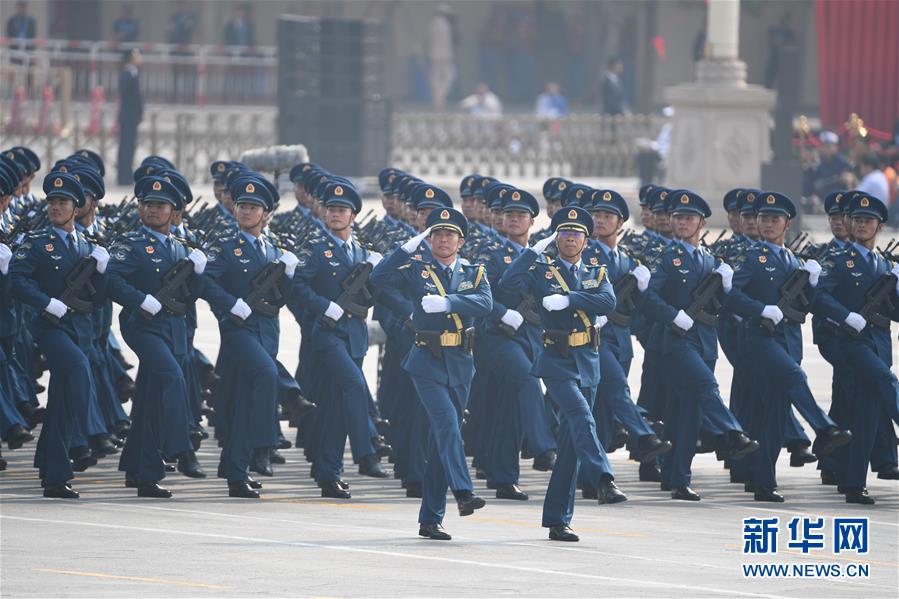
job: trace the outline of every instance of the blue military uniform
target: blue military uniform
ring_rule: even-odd
[[[216,425],[224,428],[218,435],[223,443],[219,472],[228,482],[231,496],[258,497],[257,493],[248,488],[250,459],[254,451],[267,453],[276,443],[278,370],[277,363],[279,324],[278,317],[266,314],[251,306],[249,316],[236,307],[252,294],[254,278],[265,269],[274,268],[281,273],[278,284],[262,300],[265,304],[277,308],[284,304],[291,291],[294,263],[289,274],[282,259],[284,252],[262,238],[243,232],[215,242],[209,249],[209,262],[205,271],[206,287],[203,297],[210,303],[220,327],[223,377],[217,386]],[[231,194],[237,205],[245,202],[261,205],[265,212],[272,212],[274,201],[261,181],[254,175],[236,180],[231,187]]]
[[[746,354],[752,358],[750,373],[756,382],[749,407],[750,431],[760,444],[760,450],[752,456],[751,481],[756,500],[781,502],[784,498],[776,492],[775,466],[783,440],[791,403],[796,406],[817,432],[820,440],[817,451],[823,455],[849,440],[849,433],[839,434],[833,422],[817,405],[808,385],[806,376],[800,365],[802,358],[802,339],[800,323],[788,318],[774,324],[773,335],[766,333],[759,323],[766,306],[777,306],[781,299],[781,289],[798,269],[814,271],[817,263],[804,265],[786,248],[766,242],[761,242],[735,259],[733,289],[728,298],[729,308],[746,322],[743,341]],[[795,208],[791,200],[782,194],[767,191],[759,198],[758,213],[778,215],[791,219],[795,216]],[[817,279],[816,273],[811,284],[806,284],[805,291],[809,301],[813,301]],[[805,308],[794,300],[793,309],[804,313]]]
[[[132,426],[121,455],[119,470],[126,473],[126,485],[135,485],[140,495],[167,497],[171,494],[156,484],[165,477],[163,459],[180,457],[192,451],[188,433],[190,423],[187,385],[185,375],[186,361],[190,359],[186,316],[162,307],[154,316],[145,309],[148,298],[159,292],[166,274],[188,256],[189,250],[184,243],[172,237],[143,228],[123,236],[111,249],[109,296],[123,307],[119,317],[123,338],[139,357],[140,361],[132,407]],[[178,209],[181,205],[180,194],[171,182],[151,176],[142,179],[135,191],[141,202],[168,202]],[[180,290],[178,300],[185,304],[194,301],[203,288],[202,278],[191,273],[185,289]]]
[[[852,433],[852,442],[835,453],[838,488],[845,494],[847,502],[869,504],[875,500],[868,496],[865,483],[880,420],[885,413],[896,421],[899,402],[899,383],[892,370],[892,349],[889,329],[864,320],[859,314],[866,302],[866,294],[874,284],[895,270],[894,265],[858,242],[849,247],[832,253],[825,259],[814,308],[815,315],[839,324],[836,331],[853,385],[847,390],[846,403],[850,407],[840,425],[847,425]],[[885,223],[888,213],[882,202],[866,194],[855,194],[848,206],[850,217],[873,218]],[[882,317],[899,322],[899,302],[894,294],[891,312],[882,307]],[[851,332],[847,331],[852,321],[857,325]],[[895,271],[890,282],[896,284]]]
[[[529,248],[512,262],[501,278],[500,286],[510,291],[532,294],[541,305],[539,313],[544,333],[544,348],[536,358],[531,373],[542,378],[551,398],[559,408],[560,420],[557,460],[550,479],[543,508],[542,525],[554,531],[570,524],[579,469],[583,467],[585,479],[595,488],[614,488],[611,466],[597,437],[592,408],[600,378],[597,331],[594,320],[613,311],[616,305],[615,296],[604,267],[588,265],[582,263],[569,265],[561,261],[538,262],[539,255]],[[573,231],[589,237],[593,229],[592,216],[582,208],[566,207],[556,213],[552,221],[553,230]],[[568,307],[552,310],[546,309],[550,297],[557,300],[559,296]],[[622,501],[627,498],[615,488],[614,493],[602,496],[613,502]]]
[[[758,448],[742,434],[742,426],[724,404],[714,374],[714,364],[717,358],[717,336],[715,326],[696,321],[688,330],[680,329],[683,334],[678,334],[673,330],[675,318],[692,305],[692,294],[696,287],[718,267],[720,261],[701,248],[690,246],[682,241],[669,244],[651,269],[652,276],[644,303],[644,310],[654,321],[653,332],[662,354],[662,378],[676,383],[668,387],[665,437],[672,442],[673,449],[662,461],[662,487],[672,489],[672,498],[696,500],[700,497],[689,488],[691,477],[690,467],[696,448],[700,425],[705,421],[716,433],[728,435],[732,447],[742,447],[742,452]],[[672,190],[667,200],[674,205],[673,214],[692,213],[707,219],[711,212],[706,202],[696,194],[685,190]],[[720,291],[719,300],[723,303],[726,295]]]
[[[329,233],[324,239],[309,244],[307,254],[302,257],[294,281],[290,302],[296,305],[295,312],[302,310],[306,312],[307,324],[304,328],[304,338],[308,335],[310,352],[314,352],[314,366],[321,379],[318,384],[323,385],[317,420],[319,430],[317,447],[312,453],[316,480],[325,492],[340,480],[346,439],[349,435],[354,462],[365,468],[371,467],[374,475],[383,476],[371,440],[377,435],[369,415],[369,396],[361,365],[368,347],[367,318],[345,312],[330,328],[322,318],[343,291],[341,284],[358,266],[367,260],[369,253],[350,238],[345,242]],[[345,183],[328,183],[323,193],[326,205],[348,206],[357,214],[361,206],[357,192]],[[353,299],[358,305],[370,306],[361,292]]]
[[[92,252],[92,247],[83,235],[50,227],[29,235],[19,247],[11,265],[11,286],[14,297],[34,309],[37,314],[33,322],[32,331],[41,350],[47,358],[51,375],[46,413],[34,460],[45,487],[45,493],[56,491],[74,476],[69,456],[70,443],[76,427],[87,428],[88,404],[95,389],[88,357],[92,351],[93,327],[91,314],[68,310],[55,324],[42,315],[56,297],[61,296],[66,288],[66,275]],[[75,205],[83,205],[85,199],[81,184],[71,175],[53,172],[45,179],[44,190],[49,198],[59,197],[72,200]],[[91,278],[97,295],[102,296],[108,276],[95,273]],[[69,487],[68,492],[53,496],[78,496]]]
[[[542,350],[541,329],[534,298],[500,286],[499,282],[507,268],[526,249],[507,239],[500,247],[485,254],[484,261],[494,300],[491,315],[481,321],[477,345],[485,365],[495,381],[494,401],[496,405],[493,422],[486,435],[488,462],[485,466],[491,482],[498,486],[497,497],[525,499],[526,495],[521,494],[508,487],[519,482],[519,450],[524,440],[537,460],[534,467],[550,468],[556,447],[539,379],[531,373],[534,360]],[[503,195],[502,206],[504,211],[523,211],[534,217],[540,212],[535,198],[526,191],[512,188]],[[515,328],[503,321],[510,309],[525,319]],[[529,305],[524,313],[518,311],[527,296]]]
[[[483,506],[483,501],[473,495],[463,447],[460,427],[474,370],[473,359],[470,352],[471,330],[475,318],[487,316],[492,306],[490,287],[482,265],[464,265],[458,257],[448,273],[442,263],[411,260],[408,250],[400,248],[383,260],[372,273],[371,281],[375,287],[400,291],[406,294],[413,304],[412,322],[416,332],[415,344],[403,362],[403,368],[409,373],[428,416],[430,427],[427,464],[423,484],[423,494],[419,522],[424,526],[440,524],[444,518],[447,486],[451,489],[460,503],[460,515],[466,515]],[[462,214],[454,209],[445,208],[432,211],[426,222],[434,230],[445,228],[458,232],[464,238],[467,232],[467,222]],[[423,305],[424,297],[443,296],[446,312],[425,312]]]

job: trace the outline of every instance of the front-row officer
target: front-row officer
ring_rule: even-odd
[[[542,525],[549,529],[549,539],[561,541],[579,541],[578,536],[570,529],[579,468],[584,470],[582,477],[597,490],[599,503],[617,503],[628,499],[613,483],[614,477],[604,449],[598,439],[592,408],[600,378],[599,331],[596,320],[611,313],[616,305],[615,295],[604,266],[585,265],[582,261],[582,253],[593,230],[593,219],[587,211],[579,207],[568,207],[556,212],[551,221],[552,235],[536,243],[513,261],[500,280],[500,286],[522,293],[531,293],[540,305],[540,318],[544,331],[544,347],[534,364],[532,373],[542,378],[550,396],[559,408],[561,424],[559,432],[557,460],[550,479],[543,508]],[[552,262],[536,262],[554,240],[558,248],[559,260]]]
[[[277,412],[278,378],[277,355],[280,329],[277,313],[289,295],[298,260],[292,252],[282,250],[265,239],[262,230],[274,206],[274,199],[263,181],[253,174],[233,181],[229,192],[235,203],[235,216],[240,233],[217,241],[209,250],[209,260],[205,272],[206,286],[203,296],[210,304],[219,322],[221,341],[222,378],[217,389],[216,415],[217,435],[223,442],[219,470],[220,476],[227,479],[230,497],[260,498],[257,488],[262,486],[249,477],[251,456],[268,455],[277,440]],[[276,284],[252,306],[246,301],[254,290],[254,281],[259,274],[269,267],[275,272]]]
[[[13,297],[36,310],[32,331],[42,353],[46,356],[50,372],[47,408],[33,463],[39,470],[45,497],[73,499],[80,496],[68,483],[74,476],[69,454],[70,443],[77,426],[86,431],[89,397],[96,392],[88,357],[92,351],[93,327],[91,312],[76,311],[58,299],[66,289],[67,276],[83,258],[90,257],[96,260],[96,271],[91,277],[94,289],[102,295],[107,279],[106,270],[110,256],[104,248],[92,245],[82,234],[75,231],[74,224],[76,209],[85,205],[85,196],[80,181],[65,173],[51,173],[44,179],[43,190],[47,197],[47,214],[52,226],[28,236],[17,250],[11,265],[11,284]],[[89,297],[83,296],[79,299],[90,301]]]
[[[492,306],[492,294],[483,266],[464,263],[458,255],[468,232],[468,222],[462,213],[452,208],[437,208],[426,219],[427,230],[408,241],[379,264],[370,276],[373,286],[403,292],[413,303],[412,321],[415,331],[415,342],[402,366],[409,373],[429,419],[430,431],[419,521],[419,536],[445,541],[451,538],[442,525],[445,512],[447,486],[451,489],[456,499],[460,516],[467,516],[486,505],[481,497],[474,495],[462,441],[461,424],[474,371],[472,348],[474,318],[489,316]],[[429,239],[433,259],[429,261],[412,260],[410,256],[425,238]]]
[[[874,504],[875,500],[867,494],[866,479],[878,428],[882,425],[892,426],[888,419],[899,421],[899,382],[892,370],[892,351],[889,321],[899,321],[899,266],[879,256],[876,250],[876,238],[888,216],[887,208],[881,201],[866,194],[857,194],[850,201],[848,210],[850,235],[854,242],[843,250],[834,252],[825,259],[820,277],[814,311],[816,315],[841,324],[836,333],[843,348],[847,369],[855,384],[846,390],[847,409],[838,424],[851,430],[852,436],[850,443],[835,452],[838,490],[845,495],[847,503]],[[895,294],[890,293],[893,308],[891,313],[883,303],[878,311],[879,318],[867,320],[861,313],[868,300],[868,293],[875,284],[888,281],[896,284]]]
[[[207,259],[199,249],[190,250],[185,243],[171,235],[171,223],[174,212],[183,208],[182,195],[169,180],[151,176],[140,180],[135,191],[139,204],[142,228],[123,236],[112,248],[108,287],[110,297],[122,306],[120,325],[123,338],[139,358],[139,367],[131,413],[132,425],[120,458],[119,470],[125,471],[125,487],[136,487],[139,497],[169,498],[172,493],[158,484],[165,476],[163,459],[178,457],[180,471],[191,477],[206,477],[196,460],[189,437],[189,399],[185,375],[186,361],[190,359],[186,314],[163,306],[158,295],[165,301],[172,299],[184,304],[194,301],[202,289],[203,282],[197,277],[203,273]],[[161,297],[164,276],[184,259],[189,259],[191,271],[184,285],[167,297]]]

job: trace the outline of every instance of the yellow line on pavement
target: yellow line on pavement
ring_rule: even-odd
[[[390,511],[392,508],[384,506],[378,506],[366,504],[353,503],[330,502],[311,499],[296,499],[268,498],[263,495],[262,499],[272,502],[287,503],[294,503],[308,505],[317,505],[350,509],[354,509],[372,511]]]
[[[227,586],[180,581],[156,578],[115,575],[100,573],[41,568],[33,570],[39,572],[59,574],[84,577],[142,582],[153,584],[157,584],[216,590],[223,590],[231,588]]]

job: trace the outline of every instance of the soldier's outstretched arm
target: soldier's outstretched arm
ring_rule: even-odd
[[[408,269],[400,270],[400,267],[409,263],[411,259],[409,253],[401,247],[393,251],[386,257],[375,267],[370,275],[369,280],[373,287],[391,290],[403,291],[405,287],[405,279]]]
[[[10,265],[9,275],[12,294],[15,298],[39,311],[43,311],[50,302],[51,298],[40,289],[33,276],[36,264],[35,251],[30,242],[25,242],[16,252]]]

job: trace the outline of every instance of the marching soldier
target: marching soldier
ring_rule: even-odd
[[[784,502],[784,497],[776,491],[775,465],[783,440],[791,403],[796,406],[817,432],[815,453],[822,456],[849,442],[852,435],[847,431],[840,431],[829,417],[817,406],[801,366],[802,354],[802,338],[799,321],[786,317],[779,306],[782,302],[781,290],[797,269],[808,273],[805,292],[812,295],[819,281],[821,266],[813,259],[802,264],[783,244],[786,232],[795,213],[793,202],[783,194],[763,191],[757,202],[758,227],[762,242],[735,260],[733,287],[728,299],[729,308],[747,322],[743,338],[745,355],[751,356],[753,362],[749,373],[755,381],[753,397],[748,398],[748,420],[752,423],[750,431],[759,442],[760,450],[754,454],[748,490],[753,490],[755,501]],[[803,311],[798,299],[793,297],[789,309]]]
[[[597,437],[592,408],[600,378],[599,333],[595,320],[612,312],[615,307],[615,296],[604,267],[583,264],[582,253],[593,230],[593,221],[587,210],[570,205],[557,212],[551,222],[553,234],[535,244],[516,258],[502,276],[500,286],[511,291],[532,294],[539,303],[544,347],[534,364],[532,373],[542,378],[549,394],[559,409],[560,419],[557,459],[550,478],[543,509],[542,525],[549,529],[549,539],[572,542],[580,540],[570,527],[578,470],[583,467],[585,480],[596,489],[600,503],[618,503],[628,499],[615,485],[612,470],[604,450]],[[554,240],[558,249],[559,261],[537,262],[541,255]]]
[[[854,242],[845,249],[831,253],[824,262],[814,309],[816,315],[838,324],[836,334],[844,350],[847,372],[854,384],[845,391],[846,411],[840,424],[848,427],[852,433],[850,444],[835,453],[838,491],[845,494],[846,502],[869,505],[876,503],[866,490],[866,479],[879,422],[890,417],[897,422],[896,408],[899,403],[899,382],[892,370],[892,348],[889,327],[890,320],[899,322],[899,309],[896,296],[899,292],[899,267],[882,257],[875,251],[876,239],[888,217],[886,206],[879,200],[863,193],[853,195],[848,205],[849,233]],[[872,305],[871,291],[880,286],[882,297]]]
[[[251,459],[266,460],[277,438],[276,404],[278,379],[277,356],[279,332],[278,309],[288,295],[298,260],[293,253],[281,250],[265,240],[262,229],[267,216],[274,209],[274,201],[263,181],[254,176],[244,176],[233,182],[230,191],[235,203],[235,217],[241,232],[237,236],[221,239],[211,246],[205,275],[206,289],[203,296],[212,306],[220,326],[223,377],[219,383],[216,422],[223,444],[220,473],[227,480],[230,497],[260,498],[249,473]],[[260,273],[270,268],[277,271],[270,288],[251,305],[245,300],[254,294],[254,282]]]
[[[428,228],[402,245],[376,267],[371,276],[374,287],[401,291],[411,299],[413,306],[412,322],[416,332],[414,345],[402,365],[411,377],[428,417],[430,428],[427,463],[423,484],[423,497],[419,517],[419,536],[437,540],[451,540],[442,525],[445,512],[447,486],[451,489],[456,500],[460,516],[466,516],[485,506],[486,501],[474,494],[462,443],[461,424],[473,374],[472,342],[473,338],[473,319],[487,316],[492,306],[490,287],[482,266],[464,264],[458,255],[468,232],[468,223],[463,214],[452,208],[432,210],[426,222]],[[411,260],[413,253],[427,237],[430,243],[433,260]]]
[[[711,211],[704,199],[688,190],[672,190],[665,200],[671,204],[675,235],[678,241],[667,246],[651,269],[652,276],[644,303],[644,312],[653,319],[653,335],[658,341],[661,352],[660,376],[667,384],[665,437],[672,442],[673,450],[664,456],[661,470],[663,490],[670,490],[672,499],[698,501],[701,497],[690,488],[691,473],[690,468],[696,449],[700,426],[704,421],[714,428],[714,433],[724,434],[727,457],[737,459],[758,449],[758,443],[745,436],[740,424],[722,401],[714,374],[714,364],[717,358],[717,333],[713,324],[696,320],[685,311],[692,307],[694,290],[714,273],[722,278],[722,289],[715,293],[720,303],[731,289],[732,269],[700,248],[699,238]]]
[[[88,299],[88,284],[77,290],[68,288],[65,276],[83,265],[86,258],[93,258],[95,272],[88,277],[98,295],[105,291],[109,253],[101,247],[92,245],[83,235],[76,232],[74,225],[76,210],[85,204],[84,190],[78,180],[66,173],[51,173],[45,178],[43,188],[46,195],[51,226],[28,236],[18,249],[11,267],[13,295],[24,304],[31,306],[37,314],[33,322],[34,336],[42,352],[47,358],[51,379],[48,392],[47,409],[33,464],[39,469],[45,497],[78,498],[80,494],[67,483],[73,478],[73,467],[80,471],[96,463],[96,457],[87,455],[72,463],[69,458],[70,445],[76,425],[85,430],[90,394],[96,394],[89,359],[93,343],[92,305]],[[59,298],[70,294],[75,297],[64,302]]]
[[[178,458],[178,469],[187,476],[201,478],[206,476],[196,459],[189,437],[189,399],[185,375],[186,361],[190,359],[185,304],[195,299],[202,289],[201,276],[207,261],[202,251],[190,248],[170,234],[173,211],[183,208],[180,192],[170,181],[149,175],[140,181],[135,191],[140,203],[142,228],[123,236],[113,247],[109,286],[109,296],[123,307],[119,319],[124,340],[140,358],[136,389],[132,404],[132,426],[121,455],[119,470],[125,472],[125,485],[136,489],[139,497],[169,498],[172,493],[158,484],[165,476],[163,458]],[[180,285],[171,289],[166,279],[178,271],[186,272]]]
[[[342,283],[363,263],[377,264],[381,255],[366,250],[350,237],[352,222],[361,209],[361,200],[355,189],[347,183],[339,181],[327,183],[323,193],[327,234],[325,238],[310,245],[298,268],[291,300],[308,314],[308,325],[304,330],[309,336],[316,375],[329,385],[327,400],[319,401],[317,446],[312,454],[316,481],[322,490],[322,496],[347,499],[351,496],[341,477],[346,440],[349,435],[354,462],[359,464],[359,474],[383,479],[388,476],[381,466],[372,441],[377,435],[369,414],[369,395],[361,365],[368,348],[367,313],[371,303],[364,298],[362,287],[347,301],[340,300],[343,293]]]

